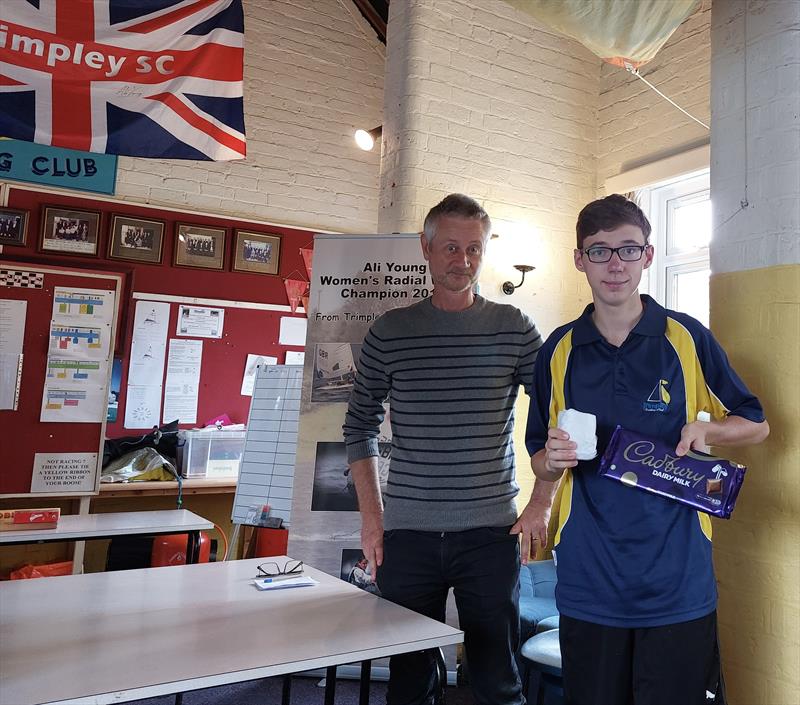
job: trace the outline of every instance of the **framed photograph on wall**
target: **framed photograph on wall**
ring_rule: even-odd
[[[40,246],[40,251],[50,251],[87,256],[98,256],[99,227],[101,215],[99,211],[81,211],[52,206],[43,206],[42,227]]]
[[[0,245],[11,245],[24,246],[26,239],[28,215],[28,211],[8,208],[0,207]]]
[[[174,263],[179,266],[195,267],[219,270],[223,269],[226,229],[186,224],[177,224],[176,229],[175,250]]]
[[[280,236],[237,230],[236,235],[234,256],[232,269],[236,271],[250,272],[277,275],[279,271],[280,246],[281,240]]]
[[[160,263],[162,256],[163,235],[165,225],[163,221],[152,220],[128,216],[114,215],[112,221],[108,257],[116,259],[131,260],[148,263]]]

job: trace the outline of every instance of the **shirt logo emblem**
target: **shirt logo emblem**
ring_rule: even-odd
[[[651,392],[648,398],[643,404],[643,410],[649,412],[658,412],[665,413],[668,409],[671,397],[667,390],[668,380],[660,379]]]

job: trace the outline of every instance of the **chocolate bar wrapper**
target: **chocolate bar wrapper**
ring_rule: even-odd
[[[599,465],[598,474],[645,491],[657,494],[717,517],[728,519],[732,513],[747,467],[708,454],[692,451],[681,457],[676,455],[674,449],[661,441],[646,437],[617,426]]]

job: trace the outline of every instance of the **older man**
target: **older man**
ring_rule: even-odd
[[[434,286],[432,297],[419,303],[387,312],[373,324],[364,342],[343,431],[362,518],[361,545],[385,598],[443,622],[448,591],[453,588],[476,700],[480,705],[519,705],[525,702],[514,658],[519,636],[518,589],[520,550],[518,536],[522,534],[522,560],[527,562],[532,540],[545,541],[552,483],[539,482],[526,509],[517,517],[513,440],[514,405],[519,385],[530,388],[536,354],[543,341],[532,321],[515,307],[493,303],[474,293],[491,229],[490,217],[474,199],[454,193],[433,208],[426,217],[420,243]],[[435,663],[430,651],[391,658],[388,705],[435,703]],[[381,498],[377,469],[377,438],[387,398],[391,403],[392,453],[386,490]]]

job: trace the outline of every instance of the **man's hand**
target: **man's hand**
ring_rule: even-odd
[[[377,575],[377,568],[383,563],[383,507],[379,481],[377,458],[372,455],[350,463],[350,469],[356,490],[362,524],[361,533],[361,545],[363,553],[370,567],[370,574],[374,583]]]
[[[535,553],[537,549],[546,546],[549,521],[551,514],[551,507],[550,503],[537,502],[532,499],[521,513],[517,521],[509,532],[515,534],[521,534],[521,543],[520,552],[522,565],[526,565],[530,559],[531,553]]]
[[[375,582],[377,574],[377,568],[383,563],[383,524],[382,513],[376,513],[372,512],[368,513],[362,512],[361,545],[363,553],[370,567],[369,573],[373,582]]]

